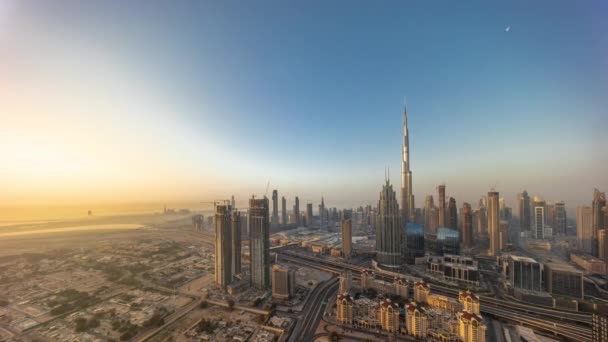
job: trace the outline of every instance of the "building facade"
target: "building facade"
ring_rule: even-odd
[[[401,263],[403,225],[395,193],[391,184],[387,179],[379,195],[378,212],[376,216],[376,246],[377,260],[380,265],[384,267],[395,268],[399,268]]]
[[[352,218],[349,217],[342,220],[342,251],[344,258],[349,259],[352,254]]]
[[[269,207],[267,198],[259,199],[251,198],[249,201],[249,213],[248,217],[250,237],[250,262],[251,284],[256,288],[263,290],[270,288],[270,280],[269,227]]]
[[[224,289],[233,281],[232,266],[232,243],[231,206],[227,204],[225,205],[215,205],[215,212],[215,280],[218,287]]]
[[[489,244],[488,255],[492,256],[496,256],[500,254],[499,243],[499,192],[492,191],[488,193],[487,223],[488,230]]]
[[[465,202],[463,206],[461,214],[462,218],[461,235],[462,243],[465,248],[469,248],[473,247],[473,218],[472,209],[470,204]]]
[[[231,217],[231,239],[232,237],[231,247],[232,257],[231,255],[232,273],[234,275],[241,273],[241,245],[242,241],[241,232],[241,216],[239,211],[233,210]]]
[[[593,252],[596,249],[592,246],[598,241],[594,241],[592,210],[592,207],[577,207],[577,247],[581,252],[590,254],[598,258],[598,255],[593,255]]]
[[[295,271],[285,266],[277,265],[273,265],[272,270],[272,297],[277,299],[284,300],[289,300],[295,293]]]
[[[409,138],[407,122],[407,111],[404,103],[403,135],[402,156],[401,182],[402,180],[401,188],[400,215],[404,223],[415,221],[414,212],[414,199],[412,187],[412,173],[410,169],[409,146]]]

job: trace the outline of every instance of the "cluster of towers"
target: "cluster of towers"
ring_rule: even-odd
[[[241,274],[241,213],[234,207],[233,203],[216,204],[215,211],[215,279],[218,286],[224,289],[235,280],[235,275]],[[257,199],[252,197],[249,201],[249,207],[247,216],[249,231],[250,269],[250,281],[252,286],[261,289],[267,289],[270,285],[269,224],[269,204],[267,198]]]
[[[608,262],[608,252],[605,250],[608,245],[608,238],[606,233],[608,230],[608,207],[605,193],[595,188],[591,206],[583,206],[577,208],[577,216],[576,221],[577,225],[577,248],[584,253]]]

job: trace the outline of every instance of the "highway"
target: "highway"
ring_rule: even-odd
[[[562,336],[574,341],[586,342],[591,341],[591,315],[582,313],[576,313],[501,300],[496,298],[480,296],[481,309],[482,313],[521,324],[536,329]],[[305,254],[299,254],[288,251],[284,251],[278,255],[284,260],[333,273],[338,274],[347,269],[351,270],[354,277],[358,277],[365,268],[358,266]],[[432,288],[434,292],[454,297],[458,295],[458,290],[453,289],[432,283]],[[388,281],[393,281],[394,275],[384,274],[380,271],[374,271],[378,278]]]
[[[314,289],[309,298],[309,301],[305,307],[302,317],[298,319],[298,321],[290,337],[289,342],[293,342],[308,341],[304,338],[306,337],[312,338],[324,311],[326,304],[323,304],[323,300],[334,294],[337,290],[339,283],[337,278],[333,277],[331,279],[321,283]]]

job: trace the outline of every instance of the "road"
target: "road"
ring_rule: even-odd
[[[574,341],[587,342],[591,341],[591,315],[547,308],[521,303],[506,301],[491,297],[480,296],[481,309],[482,313],[544,331],[568,338]],[[281,259],[337,274],[347,269],[351,270],[354,277],[359,277],[364,268],[359,266],[333,260],[305,254],[297,254],[290,251],[283,251],[280,255]],[[432,283],[432,291],[453,297],[459,295],[457,290]],[[388,281],[393,281],[394,275],[384,274],[380,271],[375,271],[376,277]]]
[[[311,341],[313,337],[319,322],[325,309],[326,304],[323,304],[323,300],[332,295],[337,291],[339,283],[338,278],[333,278],[321,283],[314,289],[309,298],[303,314],[296,325],[290,337],[289,342]]]

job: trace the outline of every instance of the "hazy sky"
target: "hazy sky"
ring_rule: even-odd
[[[391,166],[391,180],[399,187],[401,128],[404,96],[407,100],[414,191],[417,207],[443,181],[460,206],[463,200],[474,203],[494,185],[514,207],[515,193],[524,188],[549,200],[563,199],[571,206],[590,202],[594,186],[608,191],[608,3],[604,1],[364,1],[219,1],[1,1],[0,9],[0,205],[94,201],[151,201],[224,198],[234,193],[238,198],[264,194],[267,182],[290,199],[298,193],[302,201],[317,201],[323,193],[329,205],[354,205],[377,202],[386,164]]]

